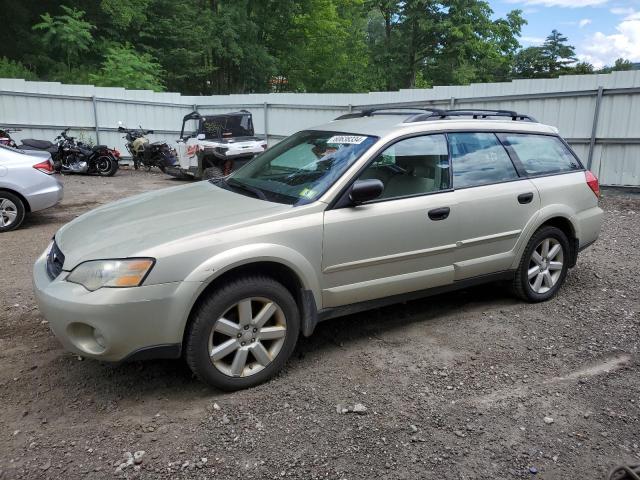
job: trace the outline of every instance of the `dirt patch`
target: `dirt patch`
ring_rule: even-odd
[[[65,478],[363,478],[401,479],[434,478],[480,479],[533,477],[530,468],[537,469],[537,478],[603,478],[613,464],[640,462],[640,376],[639,333],[640,197],[604,192],[605,226],[600,241],[583,253],[558,297],[548,303],[531,305],[517,301],[498,285],[489,285],[337,319],[321,324],[312,338],[302,340],[284,372],[270,383],[245,391],[225,395],[199,384],[181,361],[157,361],[110,366],[64,353],[36,308],[31,289],[31,267],[58,227],[93,207],[145,191],[181,184],[160,174],[121,170],[113,179],[65,176],[65,201],[56,208],[32,215],[23,229],[1,235],[0,276],[0,479]],[[114,473],[128,452],[146,451],[139,466],[130,465]],[[336,404],[352,406],[359,403],[366,407],[364,414],[337,413]]]

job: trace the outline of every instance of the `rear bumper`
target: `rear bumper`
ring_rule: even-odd
[[[177,282],[129,288],[104,288],[90,292],[80,285],[64,281],[66,271],[52,281],[46,271],[46,251],[34,264],[33,279],[35,296],[41,312],[48,321],[51,329],[65,349],[86,357],[113,362],[139,358],[172,358],[178,355],[189,310],[201,284],[197,282]]]
[[[603,221],[603,210],[597,206],[578,213],[573,219],[576,229],[576,235],[579,241],[578,249],[582,250],[592,244],[596,241],[600,233]]]
[[[31,211],[34,212],[42,210],[53,206],[59,203],[63,198],[64,191],[63,186],[55,176],[50,176],[49,181],[41,183],[35,191],[30,191],[26,197]]]

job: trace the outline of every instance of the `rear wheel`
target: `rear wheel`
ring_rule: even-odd
[[[16,229],[21,225],[25,217],[26,211],[25,205],[19,197],[9,192],[0,191],[0,232],[4,232]]]
[[[267,277],[245,277],[229,283],[202,302],[195,313],[186,337],[186,360],[192,370],[202,381],[224,390],[236,390],[254,386],[267,380],[280,371],[293,351],[297,341],[299,330],[299,315],[296,303],[288,290],[278,282]]]
[[[114,175],[118,169],[118,163],[116,159],[107,155],[99,156],[96,162],[96,169],[100,176],[105,176],[109,177]]]
[[[535,302],[546,301],[555,295],[564,282],[567,274],[570,255],[569,241],[563,231],[555,227],[547,226],[536,231],[528,243],[513,282],[513,289],[518,296],[526,301]]]

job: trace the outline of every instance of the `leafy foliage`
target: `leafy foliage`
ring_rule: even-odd
[[[0,11],[11,12],[11,19],[0,31],[3,58],[0,62],[0,75],[78,83],[92,82],[99,85],[177,91],[187,94],[216,94],[262,92],[354,92],[508,80],[512,78],[536,78],[595,71],[591,65],[577,62],[574,50],[564,35],[554,30],[541,46],[522,49],[518,40],[525,21],[522,12],[516,9],[497,19],[486,0],[65,0],[63,5],[53,0],[0,0]],[[613,65],[602,72],[634,68],[630,62],[620,59]]]
[[[101,69],[96,73],[89,74],[89,81],[98,86],[121,87],[132,89],[147,89],[161,92],[164,88],[161,78],[163,72],[161,67],[149,53],[138,54],[130,45],[109,47]]]
[[[35,74],[27,68],[20,62],[11,60],[5,57],[0,57],[0,78],[13,78],[29,80],[34,80],[37,78]]]
[[[85,12],[80,10],[61,5],[64,14],[53,17],[48,13],[41,15],[42,22],[33,25],[33,30],[39,31],[43,31],[42,40],[45,46],[55,54],[60,50],[64,51],[67,65],[69,72],[71,69],[72,60],[76,60],[80,53],[88,51],[93,42],[93,38],[91,32],[96,27],[83,19]]]

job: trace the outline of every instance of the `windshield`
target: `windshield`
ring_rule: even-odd
[[[200,133],[204,133],[206,139],[212,139],[232,137],[254,136],[251,114],[235,114],[233,115],[222,115],[202,117],[200,129]]]
[[[316,131],[302,131],[291,136],[265,152],[231,175],[225,182],[226,186],[253,193],[256,197],[271,201],[296,205],[312,202],[321,196],[378,138],[369,136],[345,134],[338,132]]]

